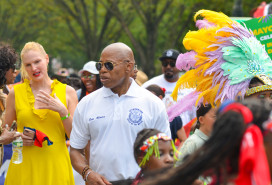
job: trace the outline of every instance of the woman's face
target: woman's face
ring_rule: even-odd
[[[6,72],[5,79],[6,77],[6,84],[13,84],[16,77],[16,70],[11,68]]]
[[[211,108],[204,116],[200,116],[199,118],[200,126],[200,130],[208,136],[210,136],[211,133],[213,128],[214,123],[216,119],[216,110],[218,109],[214,108]]]
[[[154,170],[160,169],[162,168],[169,167],[173,166],[174,160],[173,156],[174,154],[173,147],[172,149],[171,141],[158,140],[158,144],[160,156],[160,158],[157,158],[154,153],[146,164],[145,166],[145,170],[149,171]]]
[[[89,93],[90,93],[96,90],[97,89],[96,84],[96,75],[91,73],[87,71],[83,71],[82,76],[81,74],[81,79],[88,92]]]
[[[22,57],[23,64],[26,71],[28,75],[28,77],[34,81],[38,81],[43,79],[48,76],[47,70],[47,66],[49,62],[49,60],[48,55],[45,55],[38,51],[34,50],[29,50],[29,51],[25,53]]]

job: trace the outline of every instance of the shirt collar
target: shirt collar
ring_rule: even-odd
[[[138,90],[136,89],[140,88],[138,84],[131,78],[129,79],[133,82],[130,85],[129,89],[128,90],[123,96],[126,95],[124,96],[139,97],[140,95],[140,94]],[[111,89],[109,88],[107,88],[103,86],[102,89],[103,93],[103,97],[117,96],[116,95],[118,94],[113,93]]]
[[[208,140],[209,137],[202,132],[201,130],[197,129],[195,130],[195,134],[205,141]]]

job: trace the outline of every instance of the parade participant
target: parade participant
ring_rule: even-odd
[[[224,14],[206,10],[199,10],[195,16],[195,21],[198,16],[202,16],[204,20],[197,20],[196,25],[200,30],[188,32],[184,38],[183,43],[186,49],[191,51],[187,53],[179,55],[177,62],[177,68],[185,70],[188,70],[179,80],[173,94],[173,98],[177,101],[178,90],[184,88],[196,88],[195,91],[189,94],[168,110],[168,114],[170,120],[197,105],[209,103],[213,105],[219,105],[226,100],[235,100],[239,94],[243,99],[245,95],[252,96],[252,94],[262,91],[272,91],[271,80],[261,80],[265,85],[258,87],[250,88],[250,83],[253,78],[272,79],[272,63],[262,44],[256,38],[252,32]]]
[[[208,175],[213,177],[213,180],[211,184],[216,184],[259,185],[270,184],[270,176],[268,163],[263,144],[263,125],[270,116],[271,108],[271,104],[263,100],[249,99],[242,103],[246,105],[235,102],[224,104],[219,108],[218,117],[214,124],[214,128],[210,137],[196,152],[186,158],[182,164],[174,169],[163,175],[153,178],[154,180],[146,183],[145,185],[157,184],[158,185],[169,185],[173,184],[190,185],[201,175]]]
[[[44,184],[48,185],[63,184],[70,185],[74,184],[71,164],[68,151],[66,145],[66,134],[69,138],[72,127],[72,118],[77,102],[76,92],[72,87],[62,84],[56,80],[52,81],[47,74],[49,59],[43,47],[39,43],[33,42],[27,42],[21,52],[21,72],[23,80],[22,84],[15,85],[8,95],[5,119],[5,122],[10,126],[14,119],[17,121],[17,129],[21,134],[23,141],[23,148],[22,153],[23,159],[22,163],[18,164],[10,163],[5,183],[5,185],[24,184]],[[37,139],[38,135],[33,137],[33,132],[23,133],[25,127],[36,129],[36,133],[41,132],[48,136],[53,143],[52,145],[48,146],[44,143],[41,147],[37,147],[35,139],[35,146],[33,138]]]
[[[172,138],[172,139],[177,147],[181,147],[187,138],[185,131],[183,127],[182,121],[179,115],[175,119],[170,122],[170,127]],[[147,87],[145,88],[157,96],[161,99],[163,99],[165,96],[165,89],[158,86],[158,85],[152,84],[154,85],[150,85]]]
[[[160,169],[165,168],[173,167],[174,163],[174,158],[177,160],[174,155],[176,151],[176,149],[173,142],[171,138],[165,134],[155,129],[144,129],[138,133],[134,144],[134,156],[136,161],[141,168],[141,170],[137,175],[132,185],[136,185],[140,183],[144,180],[144,176],[149,173],[151,173]]]
[[[160,86],[161,88],[165,88],[165,96],[163,99],[163,101],[165,105],[167,110],[169,110],[167,109],[176,103],[170,95],[172,94],[178,80],[180,76],[181,71],[180,70],[176,68],[176,62],[178,55],[179,57],[179,52],[176,50],[172,49],[168,49],[163,52],[161,57],[158,59],[161,61],[162,71],[164,73],[151,79],[146,82],[141,86],[145,88],[147,87],[154,84]],[[195,111],[190,111],[192,112],[188,112],[181,115],[180,116],[182,120],[182,124],[185,125],[189,122],[195,117]],[[190,93],[194,89],[184,89],[181,91],[179,91],[178,95],[178,99],[179,99]]]
[[[102,87],[102,84],[100,80],[99,73],[95,66],[96,62],[92,61],[91,61],[89,62],[88,62],[84,65],[82,70],[79,71],[79,75],[81,78],[82,83],[81,84],[81,89],[77,90],[77,94],[79,102],[84,96],[85,96],[94,91]]]
[[[101,54],[100,61],[96,65],[103,87],[95,91],[81,100],[78,105],[75,112],[70,142],[71,146],[70,155],[74,169],[78,171],[87,182],[87,184],[118,184],[134,178],[139,170],[139,168],[133,157],[133,145],[138,132],[145,128],[155,128],[165,133],[170,136],[169,124],[165,108],[162,101],[145,89],[138,86],[134,80],[130,78],[135,62],[132,50],[126,45],[122,43],[113,43],[104,48]],[[88,164],[84,155],[84,149],[88,142],[90,139],[90,162]]]

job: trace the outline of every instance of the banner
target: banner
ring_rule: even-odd
[[[251,29],[258,40],[264,45],[267,52],[271,59],[272,59],[272,15],[268,15],[266,16],[245,21],[244,22],[248,29]],[[244,24],[242,23],[241,23],[242,25]]]

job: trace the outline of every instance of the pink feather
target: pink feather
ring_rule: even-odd
[[[213,23],[208,22],[206,19],[202,19],[204,20],[197,20],[196,22],[196,26],[198,29],[207,28],[205,29],[212,27],[217,26]]]
[[[196,100],[197,100],[200,93],[201,92],[192,91],[194,92],[192,92],[185,96],[181,99],[174,105],[169,108],[167,112],[168,113],[169,121],[170,122],[176,117],[180,115],[184,112],[192,110],[195,106]],[[197,103],[199,104],[202,102],[200,101]]]
[[[188,71],[190,68],[194,68],[194,66],[196,62],[195,58],[196,52],[194,51],[189,51],[191,52],[187,52],[183,54],[182,53],[180,54],[179,55],[176,61],[176,67],[180,70],[184,70]]]

